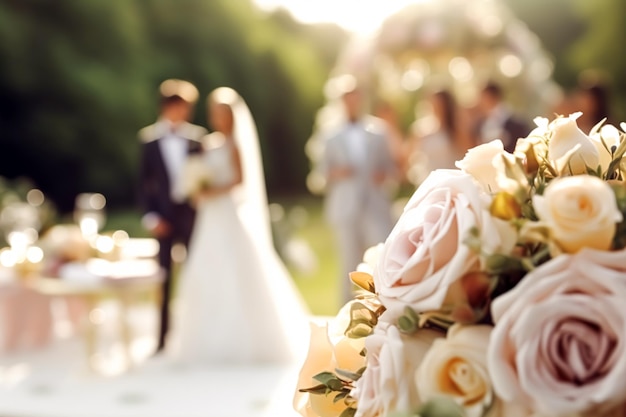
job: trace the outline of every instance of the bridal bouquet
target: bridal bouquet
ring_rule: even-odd
[[[552,120],[536,119],[537,128],[519,141],[513,154],[505,152],[499,139],[469,150],[455,170],[435,170],[415,192],[385,243],[366,251],[363,264],[350,277],[363,291],[326,325],[313,324],[309,354],[302,368],[294,405],[304,417],[407,417],[411,416],[517,417],[602,417],[626,415],[626,163],[626,123],[620,129],[601,122],[587,135],[578,128],[576,114]]]
[[[214,174],[202,154],[195,154],[188,157],[183,168],[181,193],[186,197],[192,198],[196,197],[201,193],[210,189],[213,183]]]

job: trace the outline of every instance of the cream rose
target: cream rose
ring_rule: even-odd
[[[561,255],[540,266],[525,276],[517,286],[493,301],[492,314],[495,324],[490,340],[487,357],[489,373],[496,393],[502,400],[526,405],[543,416],[599,416],[626,401],[626,315],[624,311],[626,296],[626,251],[612,252],[584,249],[574,255]]]
[[[483,186],[486,191],[495,193],[500,190],[497,180],[499,170],[494,163],[495,160],[505,154],[503,143],[498,139],[475,147],[468,150],[466,154],[462,160],[456,162],[455,166],[473,177]]]
[[[477,326],[464,326],[456,325],[449,329],[446,339],[435,340],[432,346],[424,358],[416,373],[416,385],[421,401],[426,402],[439,396],[451,397],[465,409],[467,417],[482,417],[486,411],[494,405],[495,399],[487,369],[487,363],[486,352],[492,327],[487,325]]]
[[[472,228],[479,229],[481,237],[482,251],[486,253],[510,253],[515,243],[515,233],[506,223],[491,216],[488,209],[489,198],[468,174],[454,170],[438,170],[433,172],[419,188],[407,204],[403,213],[385,243],[374,275],[375,285],[380,299],[392,318],[402,315],[405,307],[409,306],[417,312],[436,311],[446,304],[456,302],[446,298],[452,285],[457,284],[464,275],[481,269],[479,256],[464,242]]]
[[[365,359],[361,354],[365,344],[365,339],[352,339],[342,335],[350,319],[345,316],[349,315],[350,303],[348,303],[331,322],[321,325],[311,322],[311,334],[308,355],[301,369],[297,385],[298,390],[312,387],[320,383],[312,378],[321,372],[334,372],[339,369],[355,372],[365,365]],[[297,391],[294,397],[294,408],[304,417],[338,417],[346,408],[346,404],[342,401],[334,402],[334,395],[312,394]]]
[[[415,385],[414,374],[422,359],[434,340],[442,334],[438,332],[424,329],[411,336],[401,334],[398,328],[382,320],[377,326],[372,334],[366,338],[367,360],[367,367],[363,375],[356,383],[355,388],[351,394],[357,402],[357,408],[356,417],[383,417],[394,411],[403,412],[412,411],[420,404]]]
[[[620,143],[620,133],[618,129],[611,125],[604,125],[599,131],[591,135],[591,139],[597,150],[599,155],[599,162],[603,173],[606,172],[613,159],[611,148],[617,149]]]
[[[578,128],[576,120],[580,114],[574,114],[567,117],[562,117],[555,119],[550,125],[551,135],[548,146],[550,159],[560,175],[574,175],[587,173],[587,167],[595,170],[598,166],[600,161],[598,151],[590,138]]]
[[[606,250],[610,248],[616,229],[616,223],[622,221],[622,214],[618,209],[615,195],[608,183],[596,177],[587,175],[559,178],[552,181],[547,187],[543,196],[533,196],[533,202],[536,213],[540,220],[548,228],[553,239],[564,252],[573,253],[584,247]]]

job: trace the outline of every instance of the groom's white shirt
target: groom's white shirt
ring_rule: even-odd
[[[164,134],[159,141],[159,146],[170,181],[170,195],[173,201],[180,203],[184,201],[184,196],[180,189],[181,187],[181,177],[187,156],[188,147],[186,139],[176,134],[172,127],[171,123],[166,120],[158,120],[158,129]]]

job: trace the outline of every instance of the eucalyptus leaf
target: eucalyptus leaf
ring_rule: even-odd
[[[323,372],[313,376],[313,379],[327,386],[329,381],[337,379],[336,375],[330,372]]]
[[[353,372],[346,370],[337,368],[335,370],[338,375],[349,379],[353,381],[354,381],[358,380],[361,376],[362,375],[357,372]]]
[[[407,306],[406,306],[404,310],[405,315],[409,318],[416,323],[419,321],[418,315],[416,313],[411,307]]]
[[[336,378],[336,379],[329,380],[327,384],[328,388],[329,388],[334,391],[342,391],[344,387],[344,385],[341,380],[340,380]]]
[[[420,407],[417,414],[421,417],[465,417],[465,413],[462,407],[453,400],[445,397],[438,397],[427,402]]]
[[[401,316],[398,320],[398,328],[399,328],[401,332],[405,333],[410,334],[414,333],[417,329],[418,328],[417,323],[405,316]]]
[[[329,388],[325,385],[324,384],[320,384],[313,387],[307,388],[299,389],[299,392],[305,392],[318,395],[326,394],[329,392]]]
[[[344,391],[339,393],[334,397],[333,402],[335,403],[340,401],[344,399],[349,395],[349,391]]]

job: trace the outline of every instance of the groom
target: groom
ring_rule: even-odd
[[[207,132],[206,128],[188,123],[198,97],[198,92],[195,86],[186,81],[171,79],[163,82],[160,87],[161,104],[159,117],[157,122],[140,130],[139,137],[142,143],[140,170],[140,198],[145,214],[142,221],[144,225],[159,242],[159,262],[165,272],[165,278],[162,286],[160,320],[160,327],[158,339],[157,352],[163,351],[169,324],[169,302],[172,284],[171,273],[172,260],[171,251],[175,242],[187,246],[192,231],[195,213],[179,190],[182,171],[188,155],[202,151],[200,140]]]
[[[362,260],[366,249],[384,241],[392,228],[391,198],[387,184],[397,178],[397,169],[386,138],[387,133],[381,120],[372,117],[363,113],[364,101],[363,91],[352,76],[344,76],[338,83],[346,118],[345,122],[327,138],[321,162],[321,167],[327,182],[327,188],[325,205],[326,215],[336,234],[342,270],[341,285],[342,304],[353,298],[353,287],[348,277],[350,272],[354,271]]]

